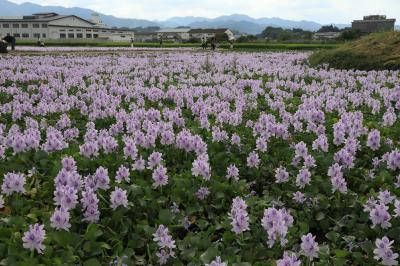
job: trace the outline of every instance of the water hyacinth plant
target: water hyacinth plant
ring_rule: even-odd
[[[149,50],[100,48],[56,48],[47,49],[50,54],[0,56],[0,265],[249,265],[397,265],[400,248],[400,118],[400,71],[365,71],[312,68],[307,64],[308,52],[284,53],[197,52],[190,49]],[[46,52],[41,48],[34,48],[36,52]]]

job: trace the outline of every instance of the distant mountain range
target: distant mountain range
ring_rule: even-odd
[[[323,25],[312,21],[300,21],[288,20],[275,17],[271,18],[253,18],[246,15],[236,14],[214,18],[196,17],[191,16],[183,17],[173,17],[164,21],[155,21],[139,19],[121,18],[109,15],[102,14],[93,10],[78,7],[68,8],[60,6],[44,6],[28,2],[20,4],[18,4],[5,0],[0,0],[0,16],[13,16],[28,15],[41,12],[54,12],[63,15],[67,15],[72,14],[86,19],[90,19],[92,13],[98,13],[105,24],[115,27],[129,27],[129,28],[158,26],[162,28],[184,26],[194,28],[229,28],[242,33],[253,34],[259,34],[268,26],[287,28],[300,28],[304,30],[316,31]],[[333,24],[340,28],[350,27],[350,24]],[[400,26],[396,26],[399,30]]]

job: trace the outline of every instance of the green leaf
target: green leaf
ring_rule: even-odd
[[[336,249],[335,252],[335,256],[338,258],[342,258],[346,257],[351,253],[347,252],[349,251],[343,250]]]
[[[316,220],[319,221],[323,220],[325,218],[325,214],[322,212],[318,212],[316,216]]]
[[[329,231],[326,235],[327,239],[328,239],[335,243],[339,239],[340,235],[336,232],[332,231],[330,233]]]
[[[102,264],[95,258],[92,258],[87,260],[82,264],[85,266],[97,266]]]
[[[86,231],[85,235],[85,239],[88,240],[94,241],[95,240],[103,234],[102,230],[100,229],[98,225],[94,224],[89,224]]]
[[[213,260],[217,255],[218,257],[218,249],[214,247],[209,247],[204,253],[200,255],[200,258],[203,263],[208,263]]]
[[[173,216],[173,215],[169,209],[161,209],[159,212],[159,221],[161,224],[168,225],[172,223],[174,217]]]

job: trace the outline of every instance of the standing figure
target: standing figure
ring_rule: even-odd
[[[130,45],[132,49],[133,47],[134,40],[132,36],[130,39]]]
[[[213,50],[213,52],[216,48],[216,42],[215,38],[212,38],[211,43],[211,50]]]
[[[161,49],[163,46],[163,40],[162,36],[160,36],[160,40],[159,41]]]

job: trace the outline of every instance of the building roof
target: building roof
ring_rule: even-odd
[[[201,33],[206,33],[204,34],[208,33],[221,34],[223,34],[229,29],[225,28],[220,28],[216,29],[192,29],[188,32],[192,34]]]
[[[167,29],[163,29],[156,31],[159,33],[186,33],[190,31],[192,29],[188,28],[165,28]]]
[[[92,25],[96,25],[93,22],[89,21],[77,16],[73,15],[60,15],[56,13],[38,13],[26,16],[0,17],[0,22],[5,22],[3,21],[12,22],[49,22],[61,19],[70,17],[74,17],[84,21]]]

